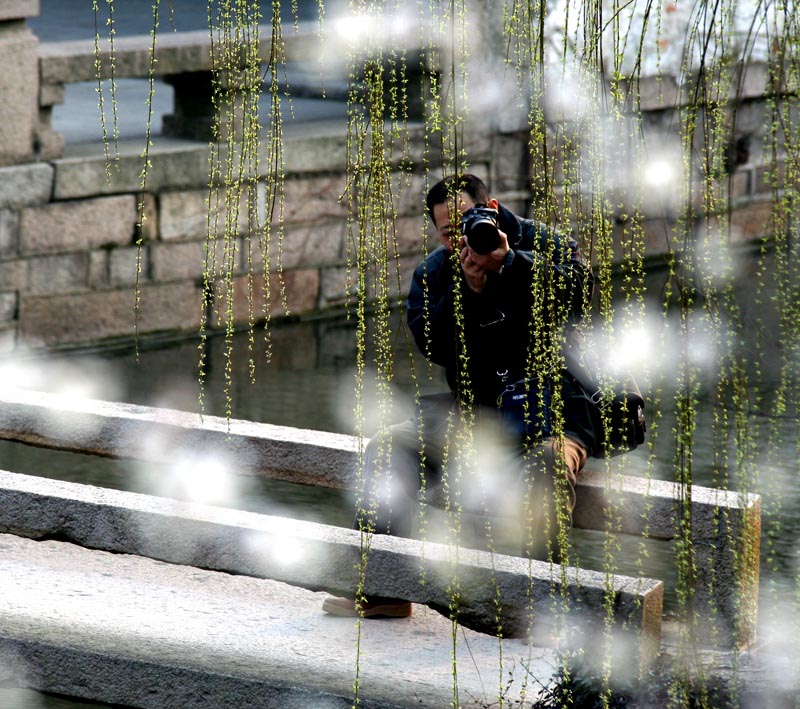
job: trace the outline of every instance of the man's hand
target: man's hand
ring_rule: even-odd
[[[499,230],[501,242],[497,249],[487,254],[479,254],[470,249],[463,237],[459,240],[459,254],[461,265],[467,284],[471,290],[477,293],[481,293],[486,285],[488,272],[500,272],[510,248],[508,244],[507,235]]]

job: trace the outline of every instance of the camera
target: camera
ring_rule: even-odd
[[[498,211],[483,205],[479,204],[463,212],[461,220],[461,232],[464,236],[469,247],[478,254],[488,254],[500,246],[501,240],[497,225]]]

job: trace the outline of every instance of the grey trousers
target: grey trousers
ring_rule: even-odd
[[[523,553],[534,558],[554,558],[560,555],[564,540],[571,527],[571,515],[574,508],[576,476],[586,462],[587,452],[579,442],[566,436],[547,438],[532,446],[508,434],[496,408],[477,408],[468,414],[462,413],[450,394],[423,397],[418,415],[394,426],[372,438],[366,448],[355,527],[373,532],[410,537],[422,501],[430,501],[456,515],[463,511],[497,517],[512,517],[519,521],[520,541]]]

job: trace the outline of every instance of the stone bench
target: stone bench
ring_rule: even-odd
[[[550,681],[560,664],[555,648],[533,646],[525,639],[498,639],[463,628],[454,629],[446,617],[418,606],[411,618],[362,624],[320,612],[323,594],[274,581],[156,561],[140,556],[92,550],[57,540],[38,541],[0,533],[0,707],[42,707],[41,700],[19,686],[115,706],[161,709],[240,708],[349,709],[355,704],[353,684],[357,677],[359,709],[452,706],[455,683],[461,709],[529,703]],[[502,688],[495,679],[504,677]]]
[[[205,31],[159,32],[155,46],[150,34],[115,38],[113,49],[113,74],[111,45],[106,37],[100,37],[99,49],[96,53],[94,40],[40,43],[39,48],[39,67],[40,83],[39,96],[40,118],[39,135],[43,157],[49,159],[59,157],[63,150],[63,139],[53,132],[50,124],[53,106],[64,103],[65,84],[134,78],[155,77],[171,85],[174,90],[174,113],[164,116],[163,135],[205,141],[210,138],[213,123],[212,88],[212,71],[215,67],[214,49],[209,32]],[[319,27],[317,23],[299,23],[297,31],[289,31],[283,38],[285,61],[302,61],[314,57],[319,47]],[[272,27],[263,26],[259,28],[257,52],[260,60],[266,63],[272,50]]]
[[[0,438],[115,457],[164,461],[179,455],[181,451],[224,450],[241,470],[292,482],[342,488],[353,488],[359,443],[351,436],[206,416],[176,411],[109,402],[71,399],[38,392],[5,390],[0,396]],[[721,644],[747,644],[754,639],[758,588],[758,558],[760,527],[760,498],[756,495],[693,486],[691,491],[692,537],[696,552],[695,610],[703,616],[707,640]],[[682,509],[686,488],[673,483],[585,470],[578,482],[575,527],[604,530],[608,510],[622,511],[618,532],[671,540],[676,536],[675,521]]]
[[[357,530],[267,515],[0,471],[0,532],[31,538],[65,541],[92,549],[137,555],[183,565],[280,581],[296,586],[344,595],[358,588],[364,541]],[[604,573],[461,548],[435,543],[375,534],[369,538],[363,589],[368,594],[384,596],[397,595],[447,613],[452,601],[459,604],[459,623],[474,629],[495,634],[501,622],[504,636],[523,637],[541,621],[560,627],[564,622],[586,634],[585,642],[597,641],[610,614],[620,642],[627,640],[646,660],[659,646],[663,585],[659,580],[616,575],[610,580]],[[458,580],[457,596],[451,589],[453,578]]]
[[[174,112],[163,116],[162,132],[165,136],[206,142],[213,138],[216,100],[220,112],[233,105],[239,92],[253,88],[246,86],[247,79],[240,75],[219,77],[219,84],[225,91],[214,97],[213,73],[218,71],[219,38],[212,44],[209,30],[180,32],[160,32],[154,45],[151,35],[119,37],[114,40],[113,55],[107,38],[101,36],[98,47],[90,40],[40,43],[38,55],[40,83],[39,94],[39,138],[41,156],[46,159],[61,157],[64,141],[51,128],[52,107],[65,102],[65,84],[154,77],[172,86],[174,94]],[[318,22],[301,22],[287,29],[282,36],[281,63],[303,67],[312,61],[321,67],[320,52],[325,52],[324,63],[329,69],[335,66],[344,78],[348,73],[341,65],[345,54],[335,43],[335,37],[321,35]],[[331,87],[322,82],[317,68],[313,77],[302,77],[300,86],[292,86],[292,94],[320,96],[331,94]],[[431,65],[430,52],[411,52],[403,63],[411,83],[420,81],[422,61]],[[259,26],[256,50],[260,63],[272,62],[272,26]],[[222,139],[230,129],[236,130],[241,127],[242,111],[240,107],[227,115],[234,117],[234,122],[222,121],[218,129]],[[407,112],[417,117],[422,112],[421,99],[415,91],[409,91]],[[341,99],[347,96],[347,88],[340,88]],[[262,72],[258,72],[259,90]]]

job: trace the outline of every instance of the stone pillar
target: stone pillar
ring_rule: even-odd
[[[4,99],[0,103],[0,165],[9,165],[33,160],[35,153],[35,139],[38,116],[38,93],[39,83],[38,60],[38,40],[26,24],[26,18],[39,15],[39,0],[7,0],[0,4],[0,64],[4,68],[0,74],[0,95]]]
[[[226,73],[215,78],[211,71],[195,71],[164,76],[164,81],[174,88],[174,112],[163,117],[162,131],[165,136],[194,140],[208,141],[214,138],[215,111],[219,113],[218,138],[224,140],[232,134],[241,141],[244,122],[244,95],[246,79],[243,72],[232,76]],[[215,81],[220,83],[215,86]]]

